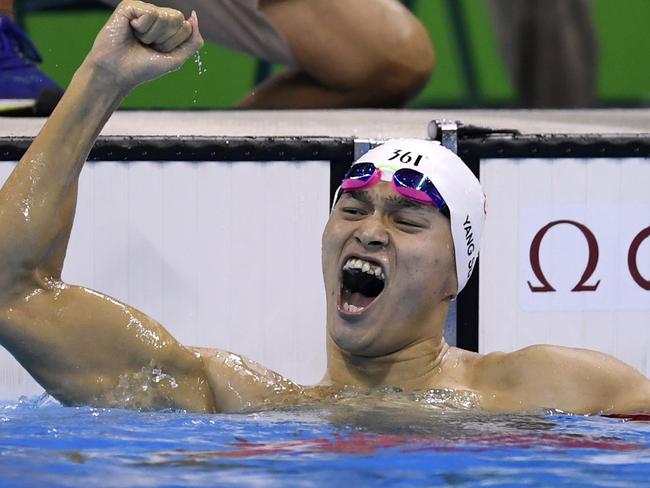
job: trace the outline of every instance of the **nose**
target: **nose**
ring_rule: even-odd
[[[389,237],[385,227],[376,214],[365,219],[356,231],[353,237],[365,248],[369,250],[382,248],[388,245]]]

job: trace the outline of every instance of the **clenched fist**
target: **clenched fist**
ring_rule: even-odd
[[[127,91],[139,84],[156,78],[166,73],[177,69],[194,53],[202,47],[203,41],[198,28],[198,20],[194,12],[187,20],[178,10],[159,7],[136,0],[125,0],[117,6],[113,14],[97,36],[93,46],[85,61],[100,72],[111,78],[121,88]]]

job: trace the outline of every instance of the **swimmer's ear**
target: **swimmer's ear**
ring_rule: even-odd
[[[456,300],[457,296],[455,293],[447,294],[446,292],[445,296],[444,301],[451,302]]]

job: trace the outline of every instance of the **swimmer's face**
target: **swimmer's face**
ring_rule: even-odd
[[[382,182],[363,191],[343,194],[334,209],[324,231],[322,243],[322,262],[327,298],[328,334],[337,346],[348,353],[366,356],[379,356],[397,351],[410,344],[433,337],[436,333],[433,317],[439,305],[455,293],[456,283],[454,254],[449,220],[434,207],[419,204],[406,199],[395,193],[390,184]]]

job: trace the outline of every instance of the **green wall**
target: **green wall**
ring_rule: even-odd
[[[412,7],[431,35],[436,50],[437,66],[431,81],[411,105],[417,107],[507,106],[512,103],[513,91],[498,53],[495,36],[482,0],[457,0],[464,17],[471,62],[464,64],[460,62],[460,53],[446,1],[440,0],[413,0]],[[648,24],[650,17],[650,0],[627,0],[620,2],[609,0],[594,0],[594,13],[600,41],[599,98],[602,105],[650,105],[650,65],[648,58],[650,39]],[[206,73],[199,74],[198,65],[189,62],[177,72],[138,88],[125,101],[124,108],[191,108],[202,109],[230,107],[249,92],[258,76],[259,64],[253,57],[213,45],[205,45],[200,54]],[[66,86],[75,70],[91,46],[94,36],[111,12],[104,9],[48,10],[25,13],[23,20],[24,26],[44,56],[43,70],[62,86]],[[473,91],[468,84],[467,66],[475,72],[476,86]]]

